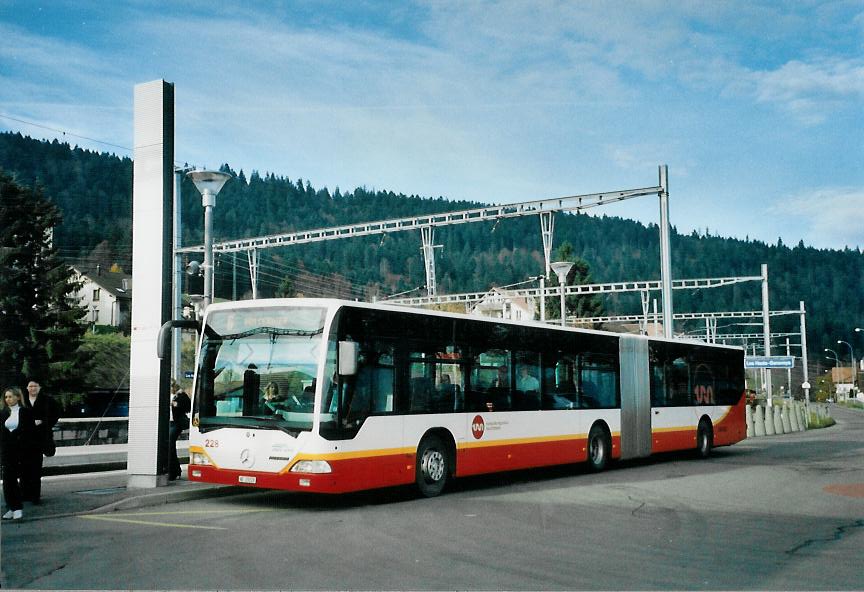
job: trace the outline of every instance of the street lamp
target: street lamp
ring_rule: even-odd
[[[855,363],[854,351],[852,345],[847,342],[842,340],[838,340],[837,343],[840,344],[844,344],[848,346],[850,350],[851,371],[852,371],[851,379],[852,387],[854,388],[856,380],[855,381],[856,376]]]
[[[224,185],[232,176],[224,172],[200,170],[188,172],[187,176],[191,179],[202,196],[202,205],[204,209],[204,291],[203,306],[205,310],[212,301],[213,281],[213,249],[212,228],[213,222],[212,218],[215,205],[216,197]]]
[[[839,367],[839,359],[837,353],[833,350],[825,347],[824,351],[832,353],[835,361],[835,367]]]
[[[565,296],[564,292],[566,277],[574,265],[574,262],[561,261],[551,263],[551,268],[558,278],[559,284],[561,315],[561,325],[565,326],[566,322],[565,303]]]

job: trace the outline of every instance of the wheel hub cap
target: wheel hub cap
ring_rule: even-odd
[[[445,462],[442,453],[436,450],[430,450],[424,455],[422,461],[421,469],[424,475],[431,481],[438,481],[442,479],[444,474]]]

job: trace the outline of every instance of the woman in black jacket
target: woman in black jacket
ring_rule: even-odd
[[[42,392],[42,388],[38,380],[32,379],[27,384],[28,393],[21,402],[24,407],[28,407],[31,411],[35,427],[33,438],[34,444],[23,460],[23,472],[21,482],[23,499],[37,505],[41,503],[41,480],[43,464],[43,454],[46,450],[46,444],[51,443],[52,450],[49,454],[53,454],[53,428],[58,421],[59,415],[55,401],[47,394]]]
[[[16,387],[8,387],[4,393],[4,403],[0,416],[0,466],[2,466],[3,490],[8,510],[3,514],[2,519],[19,519],[23,517],[22,493],[20,482],[24,460],[36,444],[34,440],[35,426],[31,409],[22,404],[22,391]]]

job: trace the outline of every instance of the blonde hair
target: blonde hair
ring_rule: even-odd
[[[18,387],[13,386],[7,387],[4,391],[4,406],[7,406],[5,400],[5,394],[10,392],[18,399],[19,405],[23,398],[23,394],[21,389]]]

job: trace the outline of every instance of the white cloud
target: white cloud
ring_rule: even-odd
[[[860,223],[864,216],[864,188],[844,187],[816,189],[782,199],[769,208],[770,213],[795,225],[804,228],[804,243],[820,247],[841,248],[848,246],[853,248],[864,245],[864,226]]]
[[[658,163],[671,166],[677,225],[704,228],[705,202],[731,183],[718,169],[740,171],[734,183],[742,201],[762,193],[766,176],[776,176],[796,187],[805,157],[819,173],[805,183],[860,185],[860,175],[832,155],[848,151],[855,138],[835,129],[817,138],[801,129],[864,99],[864,62],[855,54],[849,59],[850,37],[818,47],[838,26],[836,16],[817,22],[813,5],[787,6],[739,0],[669,3],[652,0],[627,2],[509,2],[349,4],[329,12],[307,3],[252,2],[228,9],[198,0],[162,10],[156,1],[138,0],[101,11],[106,15],[95,37],[63,33],[64,25],[24,29],[9,10],[0,19],[0,112],[116,143],[131,143],[132,85],[161,77],[177,84],[177,159],[215,167],[226,161],[236,168],[307,178],[315,185],[350,189],[359,185],[412,193],[499,202],[638,186],[654,181]],[[692,202],[693,217],[685,217],[683,204]]]
[[[758,102],[776,104],[806,123],[820,123],[826,119],[830,112],[846,105],[859,105],[864,98],[864,59],[825,58],[807,62],[793,60],[772,71],[754,71],[749,74],[748,80],[752,87],[752,92]]]

